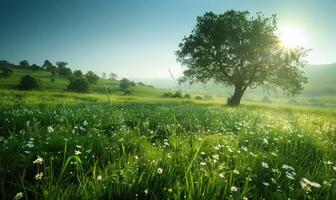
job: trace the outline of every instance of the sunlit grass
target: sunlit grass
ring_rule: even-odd
[[[335,189],[336,161],[335,154],[336,149],[335,112],[327,111],[286,108],[274,108],[257,105],[232,109],[213,102],[208,104],[190,103],[183,101],[163,101],[140,97],[133,99],[134,103],[126,103],[128,97],[118,97],[120,101],[112,105],[96,102],[76,104],[16,104],[4,101],[0,109],[1,147],[1,189],[2,199],[12,199],[17,193],[28,199],[205,199],[310,199],[332,199],[336,197]],[[35,161],[42,157],[42,162]]]

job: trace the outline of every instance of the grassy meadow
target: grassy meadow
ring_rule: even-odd
[[[223,101],[207,101],[181,100],[148,96],[112,96],[112,105],[107,102],[106,96],[99,94],[79,94],[56,92],[24,92],[0,90],[0,144],[1,148],[0,161],[0,187],[1,199],[25,198],[30,199],[260,199],[336,199],[336,112],[332,109],[319,109],[247,104],[234,108],[225,107]]]
[[[0,89],[5,90],[15,90],[20,81],[21,77],[28,74],[32,76],[38,80],[40,85],[38,91],[53,92],[66,92],[69,84],[69,77],[62,76],[58,75],[53,76],[50,72],[43,70],[35,71],[18,69],[14,69],[12,75],[8,77],[1,77],[0,84]],[[105,94],[105,86],[111,94],[121,95],[123,94],[119,89],[119,81],[114,80],[102,79],[100,78],[96,84],[91,85],[90,93],[95,94]],[[151,86],[136,84],[136,86],[132,88],[132,94],[138,96],[160,96],[166,90],[162,89],[155,88]]]

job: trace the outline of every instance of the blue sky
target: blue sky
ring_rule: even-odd
[[[222,13],[229,9],[248,10],[252,13],[260,11],[266,15],[277,14],[279,26],[288,26],[297,28],[303,33],[304,39],[303,47],[312,48],[307,59],[309,63],[317,64],[332,63],[336,62],[336,28],[334,20],[336,19],[336,1],[330,0],[284,0],[280,1],[268,0],[175,0],[168,1],[150,0],[122,0],[118,1],[88,0],[34,0],[29,1],[11,0],[0,0],[0,59],[5,59],[17,64],[20,60],[26,59],[33,63],[41,64],[47,58],[53,62],[60,61],[67,61],[72,69],[93,70],[98,73],[105,72],[116,72],[120,77],[139,78],[165,78],[169,77],[168,67],[177,77],[183,69],[176,61],[174,53],[183,37],[189,34],[195,24],[197,16],[202,15],[207,11]]]

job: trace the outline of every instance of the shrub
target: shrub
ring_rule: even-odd
[[[173,95],[173,93],[171,92],[166,92],[161,95],[164,97],[172,97]]]
[[[195,100],[202,100],[202,97],[201,96],[197,96],[196,95]]]
[[[2,68],[1,66],[0,71],[2,71],[2,73],[0,73],[1,76],[8,77],[13,73],[13,71],[10,67],[5,66],[3,67]]]
[[[172,96],[175,98],[183,98],[181,91],[176,91],[174,95]]]
[[[84,93],[89,91],[90,87],[90,85],[87,79],[83,77],[73,77],[75,78],[71,78],[70,81],[69,85],[67,87],[68,90],[75,92]]]
[[[191,95],[190,94],[186,94],[185,93],[184,98],[189,99],[191,98]]]
[[[131,92],[131,87],[135,86],[135,83],[125,78],[124,77],[121,81],[120,79],[119,87],[122,92],[126,95],[126,94],[130,94],[132,91]]]
[[[17,88],[21,90],[29,90],[36,89],[40,87],[39,82],[37,79],[29,75],[24,75],[26,76],[21,77],[20,83]]]

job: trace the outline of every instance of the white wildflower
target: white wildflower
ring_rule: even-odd
[[[288,165],[284,164],[283,163],[282,168],[286,170],[290,170],[294,171],[294,168]]]
[[[81,154],[81,152],[77,150],[75,150],[75,155],[77,155]]]
[[[239,172],[236,168],[234,171],[233,169],[233,173],[239,175]]]
[[[85,120],[83,123],[84,126],[87,126],[88,124],[89,123]]]
[[[42,158],[38,155],[36,160],[33,161],[33,164],[38,164],[42,165],[44,160],[42,159],[44,158]]]
[[[267,163],[263,162],[262,163],[262,167],[265,168],[269,168],[269,165]]]
[[[268,142],[267,138],[263,138],[263,142],[264,144],[268,144]]]
[[[238,190],[238,188],[234,186],[233,186],[230,188],[232,192],[237,192]]]
[[[48,126],[47,128],[47,132],[50,133],[54,132],[54,130],[52,126]]]
[[[219,177],[224,178],[225,177],[225,173],[223,172],[219,174]]]
[[[270,185],[268,182],[263,182],[263,185],[267,187]]]
[[[158,174],[162,174],[163,173],[163,169],[162,168],[158,168],[157,171]]]
[[[102,180],[102,176],[100,175],[98,175],[97,178],[98,181],[101,181]]]
[[[37,173],[34,178],[36,179],[34,180],[41,180],[43,176],[43,172],[39,172],[41,173]]]
[[[23,194],[24,193],[20,192],[18,193],[14,196],[14,200],[17,200],[23,198]]]
[[[200,165],[205,166],[206,164],[206,162],[200,162]]]
[[[219,155],[217,154],[211,156],[216,160],[219,160]]]

